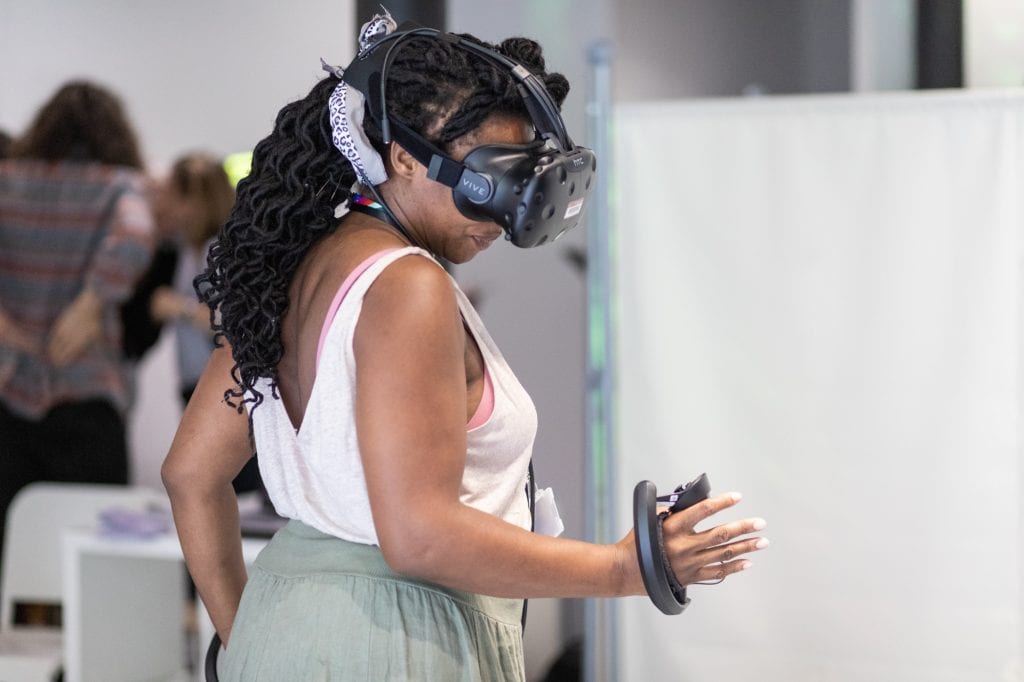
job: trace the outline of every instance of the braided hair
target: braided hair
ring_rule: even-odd
[[[227,402],[242,411],[246,402],[258,407],[264,396],[254,386],[259,377],[269,378],[276,395],[277,366],[282,357],[281,322],[288,309],[288,287],[302,259],[314,243],[337,228],[335,206],[347,199],[357,176],[348,161],[333,145],[327,102],[340,79],[331,75],[318,82],[305,98],[288,104],[279,112],[272,132],[255,146],[251,173],[238,184],[236,203],[216,242],[211,247],[205,272],[196,278],[196,289],[201,299],[220,315],[210,315],[218,346],[224,338],[231,344],[235,365],[231,373],[238,386],[224,394]],[[390,114],[447,152],[454,141],[478,127],[494,113],[530,118],[513,78],[506,70],[475,54],[434,37],[414,36],[400,43],[388,70],[387,105]],[[541,79],[558,105],[562,104],[570,86],[560,73],[547,74],[540,45],[526,38],[511,38],[494,47],[469,35],[462,35],[521,63]],[[372,145],[387,158],[380,129],[367,110],[363,125]]]

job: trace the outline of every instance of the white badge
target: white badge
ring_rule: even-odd
[[[552,537],[558,537],[564,530],[564,525],[557,509],[552,489],[548,487],[536,491],[534,503],[534,524],[535,532]]]

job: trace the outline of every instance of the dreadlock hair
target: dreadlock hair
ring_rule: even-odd
[[[232,373],[238,387],[225,393],[225,400],[242,412],[246,402],[258,407],[264,396],[254,386],[259,377],[269,378],[276,398],[277,366],[284,352],[280,337],[281,320],[287,311],[289,285],[298,266],[312,245],[335,228],[334,207],[347,199],[357,176],[348,161],[333,145],[327,101],[340,80],[331,75],[318,82],[307,96],[282,108],[271,133],[254,147],[251,173],[237,185],[237,201],[219,237],[210,250],[207,270],[195,280],[200,299],[219,312],[219,321],[211,311],[211,320],[218,344],[225,338],[231,345],[235,364]],[[388,113],[447,151],[453,142],[476,129],[492,114],[530,117],[512,77],[504,68],[436,37],[414,36],[397,45],[387,76]],[[511,38],[494,47],[470,35],[462,35],[518,61],[542,79],[553,99],[560,105],[569,91],[569,84],[561,74],[547,74],[540,45],[526,38]],[[387,158],[380,130],[367,108],[363,126],[372,144]]]
[[[488,117],[495,114],[517,116],[529,121],[529,115],[515,80],[506,70],[479,56],[435,37],[416,36],[408,39],[396,48],[396,55],[389,68],[386,87],[388,112],[446,152],[453,142],[475,129]],[[509,38],[496,47],[468,34],[459,34],[464,38],[485,46],[521,63],[542,80],[549,93],[558,105],[562,104],[569,90],[569,82],[559,73],[547,74],[540,44],[526,38]],[[364,128],[370,140],[382,155],[386,151],[377,122],[368,114],[364,120]]]
[[[217,240],[210,247],[206,270],[195,279],[196,294],[211,308],[211,323],[218,346],[224,338],[231,344],[234,360],[233,377],[240,387],[226,393],[224,397],[241,411],[246,401],[262,402],[262,394],[253,388],[258,377],[269,376],[276,380],[276,366],[283,353],[280,337],[280,322],[288,307],[288,291],[290,280],[309,247],[335,226],[333,197],[327,187],[349,188],[357,177],[348,162],[332,145],[327,100],[339,81],[332,76],[319,81],[305,98],[286,105],[278,114],[273,131],[254,147],[251,172],[237,184],[235,203]],[[252,392],[252,398],[245,398],[245,391]],[[237,405],[232,398],[244,398]],[[213,313],[219,311],[219,322]]]

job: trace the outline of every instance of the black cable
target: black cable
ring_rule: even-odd
[[[205,659],[205,678],[206,682],[219,682],[217,670],[217,663],[219,652],[221,648],[221,641],[218,634],[215,632],[209,645]]]
[[[535,481],[533,463],[531,458],[528,468],[528,477],[526,493],[528,497],[528,502],[531,518],[531,524],[530,528],[531,532],[535,532],[535,507],[536,485]],[[522,631],[525,633],[528,605],[528,599],[524,599],[521,621]]]
[[[375,186],[371,185],[366,185],[375,200],[383,208],[379,209],[374,207],[364,206],[350,202],[349,210],[363,213],[381,220],[389,224],[401,233],[402,236],[413,246],[429,251],[416,240],[412,236],[393,212],[380,194]]]

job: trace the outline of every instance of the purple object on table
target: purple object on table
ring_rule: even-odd
[[[168,533],[172,528],[171,516],[165,511],[157,510],[141,511],[123,508],[110,508],[99,513],[100,527],[100,533],[106,537],[151,538]]]

